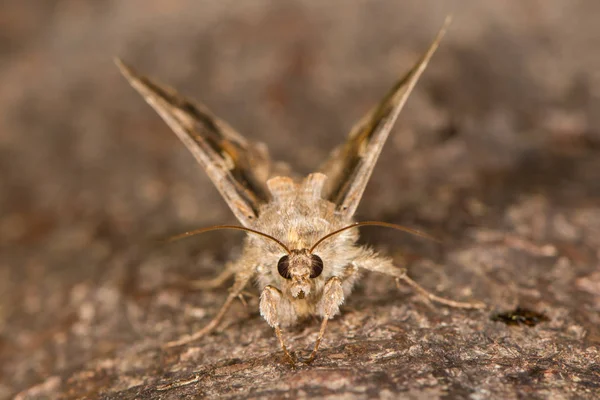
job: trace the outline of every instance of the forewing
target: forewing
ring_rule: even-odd
[[[240,222],[248,227],[257,216],[260,205],[269,201],[269,193],[266,186],[266,181],[269,175],[270,162],[266,147],[250,143],[227,124],[212,114],[207,108],[180,95],[173,89],[159,84],[139,74],[120,60],[116,60],[116,64],[135,90],[139,92],[177,135],[204,169]]]
[[[348,218],[353,216],[357,208],[374,167],[392,127],[412,90],[438,46],[440,41],[444,34],[449,21],[448,19],[425,54],[405,76],[393,86],[380,103],[362,118],[353,128],[346,143],[335,149],[328,160],[320,170],[329,178],[323,196],[335,204],[339,213]]]

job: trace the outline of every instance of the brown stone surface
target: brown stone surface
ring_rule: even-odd
[[[548,1],[252,1],[64,0],[51,2],[13,1],[0,4],[0,383],[0,398],[74,398],[165,399],[211,397],[283,398],[317,396],[336,398],[597,398],[600,392],[600,63],[598,18],[600,2]],[[218,332],[183,348],[161,350],[162,343],[204,326],[224,300],[227,291],[189,292],[178,281],[211,277],[240,252],[241,236],[230,232],[213,233],[168,246],[155,245],[154,238],[202,226],[235,221],[215,189],[178,140],[118,74],[111,58],[115,55],[201,100],[251,139],[267,142],[275,158],[291,162],[301,172],[310,172],[345,135],[351,125],[423,51],[449,11],[455,15],[453,25],[405,109],[382,156],[359,211],[362,219],[378,219],[418,227],[445,239],[440,247],[389,231],[366,227],[362,240],[408,264],[411,277],[444,297],[485,300],[491,310],[471,312],[429,306],[408,289],[399,291],[383,276],[367,275],[330,326],[317,361],[293,370],[284,361],[273,333],[257,312],[257,298],[249,295],[247,308],[237,303]],[[551,319],[534,327],[506,325],[490,320],[492,313],[521,305],[544,313]],[[318,321],[308,321],[284,333],[292,348],[306,356],[318,332]]]

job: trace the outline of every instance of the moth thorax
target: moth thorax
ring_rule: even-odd
[[[274,201],[278,202],[285,199],[295,196],[297,189],[297,185],[291,178],[278,176],[270,179],[266,182],[268,188],[270,192],[273,197]]]
[[[325,182],[327,178],[325,174],[319,173],[312,173],[305,178],[301,184],[300,188],[302,195],[308,198],[316,199],[320,199]]]
[[[299,184],[295,183],[290,177],[275,177],[270,179],[266,182],[269,190],[275,201],[279,201],[298,196],[310,199],[320,199],[325,182],[327,178],[323,173],[314,173],[309,175]]]

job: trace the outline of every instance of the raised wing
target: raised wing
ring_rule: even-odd
[[[438,46],[445,32],[449,18],[443,26],[425,54],[407,74],[393,86],[380,103],[368,113],[353,127],[346,142],[334,150],[320,171],[329,177],[324,192],[324,197],[336,204],[338,212],[348,218],[353,216],[361,199],[374,167],[392,127],[412,90]]]
[[[242,225],[249,226],[257,216],[260,205],[269,201],[270,196],[265,184],[270,172],[270,160],[266,148],[258,144],[249,143],[230,126],[212,114],[207,108],[180,95],[173,89],[159,84],[139,74],[117,58],[116,64],[135,90],[139,92],[183,142],[204,169]]]

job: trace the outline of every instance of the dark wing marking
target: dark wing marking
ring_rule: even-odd
[[[266,148],[258,144],[249,143],[230,126],[213,115],[207,108],[180,95],[173,89],[159,84],[139,74],[117,58],[116,64],[135,90],[139,92],[177,135],[205,170],[239,221],[246,227],[257,217],[260,205],[269,201],[270,196],[266,186],[266,180],[269,176],[270,162]]]
[[[412,90],[438,46],[449,22],[448,18],[444,25],[421,60],[398,82],[391,89],[377,106],[368,113],[354,126],[349,135],[349,139],[342,145],[334,150],[327,161],[320,170],[329,177],[324,193],[324,197],[336,204],[338,212],[348,218],[353,216],[360,201],[371,174],[391,129]]]

